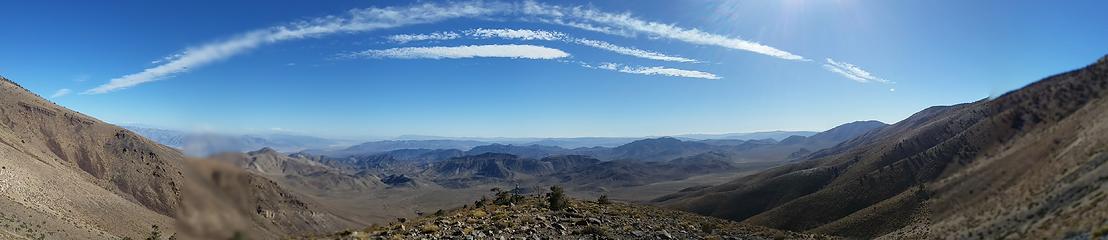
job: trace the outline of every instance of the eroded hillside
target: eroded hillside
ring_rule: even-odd
[[[1107,148],[1108,100],[1104,98],[1108,84],[1108,57],[1085,68],[1053,76],[995,99],[945,107],[929,108],[893,125],[810,155],[805,162],[784,166],[707,189],[674,194],[655,200],[664,205],[702,214],[721,217],[774,228],[858,237],[887,236],[891,238],[953,236],[961,238],[1055,238],[1076,234],[1088,234],[1103,227],[1108,219],[1108,207],[1103,199],[1108,187],[1108,165],[1104,164],[1104,153]]]

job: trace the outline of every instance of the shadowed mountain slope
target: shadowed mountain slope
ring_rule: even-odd
[[[1058,238],[1072,231],[1086,232],[1102,226],[1108,217],[1108,205],[1103,201],[1108,183],[1108,155],[1108,100],[1103,97],[1108,90],[1108,58],[1084,68],[1053,76],[995,99],[951,106],[928,108],[902,121],[806,156],[807,161],[780,167],[714,187],[671,195],[655,200],[661,204],[702,214],[722,217],[775,228],[808,231],[855,237],[921,238],[942,236],[964,238]]]

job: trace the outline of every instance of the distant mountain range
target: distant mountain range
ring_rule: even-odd
[[[468,155],[474,155],[491,152],[496,153],[506,153],[524,157],[538,158],[554,155],[576,154],[593,156],[604,159],[641,159],[653,161],[667,160],[677,157],[703,152],[714,147],[767,144],[772,144],[791,137],[802,139],[816,135],[820,132],[798,131],[772,131],[766,132],[719,134],[694,134],[655,138],[618,138],[596,137],[562,138],[461,138],[426,136],[405,136],[395,140],[370,141],[342,149],[311,149],[303,152],[314,155],[325,155],[335,157],[378,154],[400,149],[455,149],[463,151]],[[822,136],[804,142],[818,145],[805,147],[817,149],[827,147],[827,143],[836,143],[846,136],[857,134],[884,124],[876,121],[870,121],[863,124],[854,124],[852,129],[839,129],[834,136]],[[636,156],[635,148],[648,148],[656,141],[664,141],[670,143],[667,149],[650,149]],[[684,147],[697,148],[686,151],[671,148],[693,145]],[[658,155],[659,151],[669,151],[670,156]]]
[[[122,126],[125,128],[164,145],[178,149],[190,156],[206,156],[217,153],[228,152],[242,152],[255,150],[268,147],[283,152],[293,152],[311,149],[323,149],[349,145],[349,141],[335,140],[316,137],[286,134],[237,135],[207,133],[199,133],[143,127],[129,126]]]
[[[475,147],[488,145],[521,146],[545,146],[571,149],[601,147],[616,147],[647,138],[615,137],[533,138],[468,138],[409,135],[390,140],[369,141],[354,145],[352,141],[291,134],[254,134],[242,135],[192,132],[141,126],[128,126],[123,127],[164,145],[179,149],[187,155],[200,157],[225,152],[245,152],[267,147],[282,152],[297,152],[301,151],[315,155],[344,156],[373,154],[403,149],[455,149],[467,151]],[[717,143],[740,143],[749,140],[771,140],[778,141],[793,136],[807,137],[819,133],[807,131],[771,131],[767,132],[716,134],[695,134],[677,135],[672,137],[683,140],[713,140]],[[526,154],[522,156],[534,156]]]
[[[815,131],[767,131],[765,132],[735,133],[715,134],[692,134],[674,135],[675,138],[690,139],[702,140],[715,139],[753,140],[770,139],[779,141],[792,136],[797,136],[808,137],[820,133]]]
[[[724,153],[738,161],[782,161],[800,157],[817,150],[833,146],[852,137],[861,135],[871,130],[886,126],[886,124],[875,121],[862,121],[846,124],[808,137],[800,136],[793,136],[780,142],[772,139],[752,140],[725,139],[705,140],[683,140],[672,137],[651,138],[637,140],[614,147],[582,147],[570,149],[562,147],[535,144],[525,145],[500,144],[496,143],[486,145],[482,142],[467,140],[413,140],[368,142],[345,149],[333,151],[304,151],[303,154],[325,156],[329,158],[377,159],[390,159],[401,160],[417,158],[426,163],[428,159],[423,155],[436,150],[440,157],[474,156],[489,153],[499,153],[534,159],[563,155],[579,155],[588,156],[603,160],[623,160],[653,162],[661,162],[711,152]]]

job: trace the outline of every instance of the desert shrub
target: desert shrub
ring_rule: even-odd
[[[713,233],[717,228],[718,230],[718,226],[712,223],[701,223],[700,226],[701,231],[705,233]]]
[[[475,210],[471,211],[471,216],[475,217],[476,218],[480,218],[484,217],[488,215],[489,214],[484,211],[480,210]]]
[[[597,203],[600,204],[610,204],[611,202],[608,197],[607,195],[602,195],[598,198]]]
[[[482,196],[480,200],[476,201],[474,204],[476,208],[480,208],[484,207],[488,204],[489,200],[487,197],[483,196]]]
[[[605,238],[609,235],[608,230],[600,226],[593,225],[589,225],[584,228],[578,232],[578,234],[585,235],[591,235],[595,236],[599,238]]]
[[[550,188],[551,192],[547,195],[548,209],[556,211],[562,210],[568,207],[568,201],[564,195],[564,191],[561,187],[557,186],[553,186]]]
[[[1097,230],[1092,233],[1092,238],[1095,239],[1100,239],[1103,237],[1108,237],[1108,226],[1104,226]]]
[[[230,239],[233,240],[246,240],[248,239],[244,233],[240,231],[235,231],[233,235]]]
[[[437,210],[434,214],[434,216],[439,217],[441,217],[445,215],[445,214],[444,210],[441,209]]]
[[[421,226],[420,227],[420,231],[425,234],[428,234],[437,232],[441,230],[442,229],[438,226],[433,224],[428,223]]]
[[[158,226],[156,225],[152,225],[152,230],[147,238],[144,239],[149,240],[160,240],[161,238],[161,233]]]
[[[493,204],[502,205],[509,205],[521,202],[524,197],[515,193],[511,191],[503,191],[497,187],[492,190],[495,192],[496,197]]]

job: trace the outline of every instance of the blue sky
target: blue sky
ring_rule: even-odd
[[[286,132],[329,137],[358,138],[396,136],[405,134],[488,137],[636,136],[781,130],[822,130],[850,121],[873,119],[893,123],[929,106],[969,102],[1008,91],[1049,75],[1081,67],[1108,53],[1108,17],[1104,1],[782,1],[671,1],[533,2],[334,1],[321,3],[266,1],[122,1],[109,5],[92,2],[7,2],[0,40],[0,74],[61,105],[113,123],[239,133]]]

